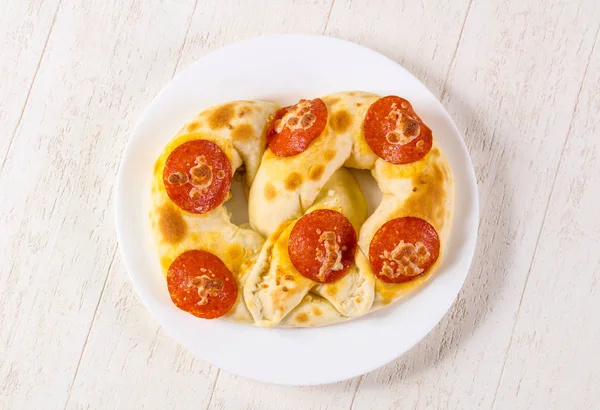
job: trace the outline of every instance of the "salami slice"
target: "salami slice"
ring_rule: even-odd
[[[403,217],[391,220],[384,224],[375,234],[369,247],[369,260],[375,274],[381,280],[388,283],[400,283],[410,281],[426,273],[437,260],[440,252],[440,239],[435,229],[425,220],[414,217]]]
[[[311,143],[322,133],[326,126],[328,113],[327,108],[323,101],[319,98],[312,100],[300,100],[296,105],[285,107],[277,111],[271,123],[267,136],[267,146],[276,155],[282,157],[293,156],[305,151]]]
[[[408,100],[395,96],[386,96],[373,103],[367,112],[364,122],[364,133],[366,142],[376,155],[388,162],[395,164],[404,164],[414,162],[424,157],[431,149],[433,140],[431,131],[416,114]]]
[[[291,232],[288,244],[288,252],[292,263],[299,273],[315,282],[328,283],[334,282],[343,277],[354,260],[357,242],[355,229],[342,213],[327,209],[320,209],[307,214],[297,221]]]
[[[193,213],[203,214],[215,208],[223,203],[227,197],[232,179],[232,172],[231,165],[226,155],[215,143],[205,140],[195,140],[184,143],[173,150],[167,159],[163,171],[163,181],[167,194],[175,204],[184,210]]]
[[[200,318],[211,319],[225,315],[232,308],[236,301],[238,292],[238,286],[233,275],[219,258],[211,253],[201,250],[192,250],[179,255],[170,266],[167,273],[167,282],[172,301],[177,307]]]

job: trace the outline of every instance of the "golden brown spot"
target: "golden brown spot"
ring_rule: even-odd
[[[325,168],[323,165],[319,164],[313,166],[309,169],[308,176],[311,180],[316,180],[320,179],[324,172]]]
[[[238,113],[238,117],[241,118],[242,118],[247,114],[251,113],[252,112],[252,108],[249,106],[241,106],[239,109]]]
[[[285,279],[289,281],[294,281],[294,277],[292,275],[288,274],[289,275],[285,275]]]
[[[299,173],[293,172],[289,174],[284,183],[285,188],[288,190],[293,191],[297,189],[302,183],[302,177]]]
[[[256,261],[253,259],[247,259],[242,262],[242,263],[240,271],[243,272],[244,272],[253,266]],[[251,252],[246,250],[245,255],[247,255]]]
[[[187,229],[187,225],[180,212],[170,205],[165,205],[158,211],[159,215],[158,226],[159,226],[159,230],[164,240],[169,243],[174,244],[180,242],[185,236]]]
[[[296,316],[296,320],[300,323],[306,323],[309,319],[308,315],[305,313],[301,313]]]
[[[191,132],[195,131],[200,127],[200,123],[196,121],[192,121],[192,122],[188,124],[187,129],[188,132]]]
[[[253,127],[249,124],[242,124],[235,127],[235,128],[232,132],[232,136],[234,140],[243,141],[248,141],[254,138],[254,132]]]
[[[188,178],[187,174],[180,172],[175,172],[167,177],[167,182],[172,185],[177,184],[184,184],[188,182]],[[193,170],[197,167],[195,167],[191,169]]]
[[[269,285],[265,283],[261,283],[263,284],[260,284],[260,287],[263,289],[268,288]]]
[[[347,93],[349,94],[347,95],[351,96],[355,96],[357,93],[354,91],[352,91]]]
[[[447,193],[448,186],[449,174],[446,163],[440,158],[439,151],[434,149],[430,151],[431,156],[421,173],[413,177],[412,181],[414,193],[408,197],[403,207],[409,215],[413,215],[430,220],[436,229],[442,229],[444,220],[443,214],[437,215],[442,211],[447,210],[448,191]],[[418,186],[417,190],[414,189]]]
[[[346,110],[342,110],[335,113],[331,116],[330,122],[332,129],[337,132],[342,133],[348,130],[352,122],[352,118],[350,114]]]
[[[208,124],[211,129],[218,129],[226,127],[232,127],[229,123],[232,119],[234,115],[234,103],[230,103],[221,106],[211,113],[208,119]]]
[[[241,258],[243,254],[243,250],[241,245],[236,243],[232,244],[227,247],[227,253],[230,260],[236,260]]]
[[[415,120],[411,118],[407,117],[404,117],[402,122],[400,123],[403,127],[403,131],[404,135],[409,136],[414,136],[418,133],[420,128],[419,123]],[[418,141],[421,142],[423,141]]]
[[[357,107],[361,107],[362,105],[362,103],[358,102],[356,104]]]
[[[316,316],[320,316],[322,315],[322,311],[317,307],[314,307],[313,310],[313,314]]]
[[[330,161],[335,157],[336,153],[335,151],[331,150],[326,150],[324,153],[324,157],[326,161]]]
[[[279,277],[277,277],[276,280],[276,285],[279,286],[281,282],[281,278]]]
[[[356,297],[355,300],[356,303],[360,303],[362,302],[362,298],[360,297]]]
[[[282,289],[283,292],[288,292],[289,290],[287,287],[283,286]]]
[[[264,194],[267,201],[272,201],[277,195],[277,190],[270,182],[266,184],[264,190]]]

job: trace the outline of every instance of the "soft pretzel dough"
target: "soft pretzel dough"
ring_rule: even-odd
[[[329,301],[336,309],[335,318],[324,315],[312,317],[306,322],[306,326],[317,326],[324,322],[330,323],[366,313],[373,303],[375,279],[368,263],[360,250],[356,254],[357,264],[353,265],[342,279],[330,284],[319,284],[301,275],[290,261],[288,250],[289,235],[296,221],[282,223],[279,229],[271,234],[261,252],[257,262],[249,274],[244,290],[244,299],[258,326],[275,326],[293,309],[301,303],[306,295],[311,291],[315,294]],[[340,168],[324,186],[313,205],[306,211],[308,213],[318,209],[331,209],[343,213],[358,232],[366,216],[366,203],[357,183],[346,169]]]
[[[239,101],[208,108],[184,126],[167,146],[155,164],[152,191],[151,221],[158,254],[164,274],[175,258],[186,250],[203,249],[219,257],[236,277],[240,288],[236,304],[226,316],[235,321],[262,326],[305,327],[323,326],[363,315],[386,305],[425,283],[434,273],[441,259],[425,274],[402,284],[390,284],[376,278],[369,263],[369,246],[377,230],[390,219],[406,216],[415,216],[428,221],[439,234],[443,254],[453,214],[454,192],[451,169],[436,143],[426,156],[413,163],[401,165],[391,164],[376,156],[365,141],[363,124],[368,108],[381,97],[370,93],[355,91],[335,93],[321,98],[328,109],[327,123],[322,133],[302,153],[287,157],[279,157],[265,147],[266,130],[278,107],[274,104],[258,101]],[[250,227],[240,227],[230,223],[230,216],[223,204],[205,214],[192,214],[179,209],[167,195],[162,180],[162,171],[169,154],[182,143],[197,139],[205,139],[216,143],[229,159],[233,173],[245,164],[245,184],[249,197]],[[291,231],[300,217],[318,209],[332,209],[344,214],[356,230],[358,242],[354,263],[343,277],[336,282],[323,284],[314,282],[299,273],[291,262],[288,253],[288,242]],[[382,202],[368,219],[364,196],[347,168],[370,169],[383,194]]]
[[[265,148],[265,131],[269,118],[278,108],[275,104],[257,101],[239,101],[209,108],[198,115],[181,129],[165,148],[155,164],[152,185],[152,204],[150,216],[156,248],[164,275],[177,256],[188,250],[199,249],[210,252],[220,258],[236,277],[241,287],[244,283],[249,270],[254,264],[264,242],[263,236],[250,229],[238,227],[230,222],[230,216],[223,204],[205,214],[195,214],[184,211],[175,205],[168,196],[163,183],[162,172],[166,159],[175,148],[188,141],[199,139],[205,139],[216,143],[224,152],[229,159],[234,172],[244,163],[246,167],[246,184],[250,184],[256,172]],[[234,320],[249,323],[253,322],[239,291],[237,302],[227,316]]]

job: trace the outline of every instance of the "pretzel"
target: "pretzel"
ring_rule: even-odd
[[[386,305],[424,284],[434,273],[441,260],[453,210],[453,187],[451,171],[429,128],[415,112],[408,101],[396,96],[381,97],[370,93],[356,91],[337,93],[278,109],[274,104],[263,102],[234,102],[206,110],[185,126],[169,144],[157,162],[154,170],[152,223],[161,260],[174,304],[202,318],[225,316],[234,320],[261,326],[307,327],[327,325],[360,316]],[[248,195],[250,226],[238,227],[231,223],[224,203],[230,196],[228,183],[243,162],[245,166],[245,184]],[[381,203],[368,219],[365,197],[347,168],[370,170],[383,195]],[[183,271],[177,257],[193,250],[208,252],[221,260],[237,284],[238,294],[226,293],[229,275],[220,265],[203,254],[181,257],[210,265],[211,269],[191,264]],[[216,272],[203,279],[200,268]]]

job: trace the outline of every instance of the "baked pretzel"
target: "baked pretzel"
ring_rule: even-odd
[[[207,318],[227,315],[235,320],[266,326],[321,326],[359,316],[385,305],[423,284],[433,273],[441,258],[442,248],[450,227],[453,202],[453,189],[450,168],[427,127],[406,100],[395,96],[380,97],[367,92],[341,92],[279,109],[275,105],[264,102],[236,102],[212,108],[200,114],[171,141],[155,165],[152,220],[171,297],[177,306],[197,316]],[[232,225],[222,202],[228,199],[231,177],[244,161],[251,229]],[[346,168],[370,169],[383,195],[381,203],[368,219],[365,199],[357,183]]]

